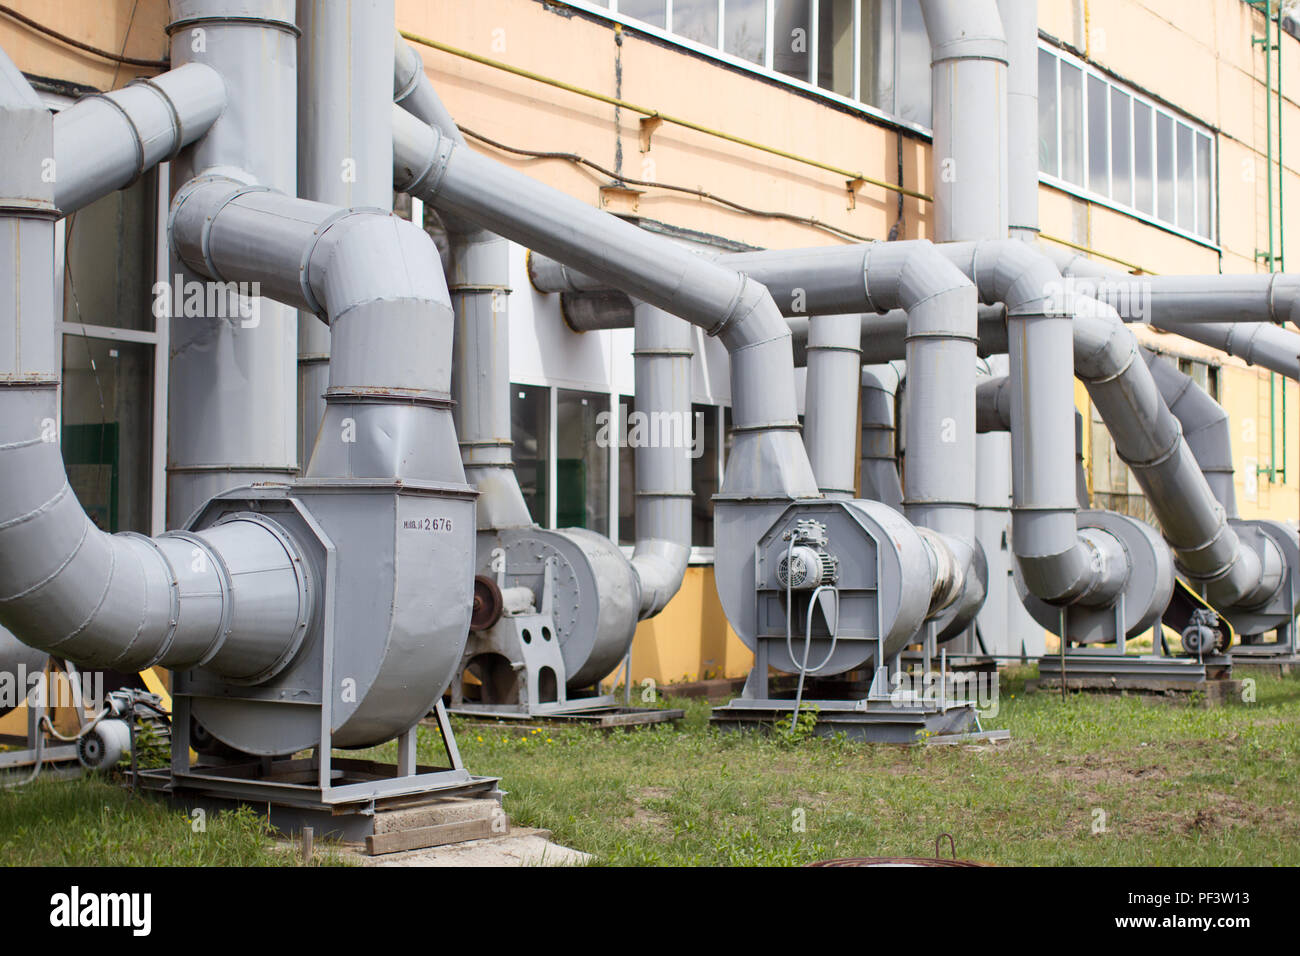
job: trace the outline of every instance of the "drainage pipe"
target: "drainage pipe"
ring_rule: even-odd
[[[158,76],[138,79],[123,89],[88,96],[54,116],[54,140],[55,204],[63,215],[69,215],[110,193],[126,187],[155,165],[175,158],[179,151],[206,133],[226,107],[226,89],[219,73],[202,63],[190,63]]]
[[[637,537],[631,560],[641,586],[640,620],[659,613],[681,587],[690,554],[693,495],[691,481],[691,360],[693,353],[693,335],[691,325],[653,306],[637,302],[634,353],[637,406],[649,416],[652,440],[638,444],[635,450],[635,510]]]
[[[393,74],[394,0],[298,0],[299,29],[297,196],[345,208],[364,207],[391,212],[393,192],[391,181],[392,148],[388,112],[374,107],[389,100]],[[298,314],[299,461],[308,461],[324,413],[331,340],[329,327],[310,313]]]
[[[1229,519],[1238,519],[1231,444],[1231,427],[1227,413],[1216,401],[1170,361],[1149,349],[1143,348],[1142,353],[1162,398],[1180,424],[1183,437],[1215,496]]]
[[[171,533],[152,539],[134,534],[107,535],[92,524],[68,483],[57,438],[57,394],[60,372],[53,293],[55,188],[41,177],[42,162],[53,150],[53,118],[0,52],[0,93],[15,97],[0,110],[0,140],[9,152],[0,168],[0,402],[5,407],[0,417],[0,623],[30,646],[87,666],[135,672],[156,664],[179,670],[200,666],[234,681],[254,683],[278,673],[299,647],[311,617],[304,562],[294,543],[267,522],[240,517],[193,534]]]
[[[189,515],[213,496],[234,486],[289,479],[298,473],[297,317],[289,306],[260,297],[249,299],[220,295],[219,309],[172,317],[168,428],[168,520],[171,527],[183,525]],[[296,190],[297,70],[297,30],[294,0],[170,0],[171,59],[178,69],[191,61],[205,64],[219,72],[227,90],[228,106],[204,137],[178,156],[172,168],[172,183],[181,184],[203,171],[219,167],[246,181],[290,193]],[[172,271],[185,283],[204,281],[176,265]]]

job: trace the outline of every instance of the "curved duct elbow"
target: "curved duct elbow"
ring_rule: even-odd
[[[204,64],[189,63],[155,77],[138,79],[124,88],[90,96],[54,116],[55,203],[66,216],[127,185],[158,163],[174,158],[181,149],[198,139],[216,122],[226,106],[226,88],[219,72]]]

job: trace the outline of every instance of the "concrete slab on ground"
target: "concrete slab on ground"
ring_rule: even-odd
[[[362,866],[375,867],[498,867],[583,865],[591,859],[591,855],[552,843],[548,830],[513,827],[508,834],[455,844],[370,856],[360,847],[345,846],[340,848],[341,854]]]

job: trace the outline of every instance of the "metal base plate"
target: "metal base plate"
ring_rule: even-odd
[[[156,792],[187,808],[228,809],[241,804],[267,809],[271,825],[285,834],[296,834],[304,827],[312,827],[316,837],[356,842],[374,834],[375,813],[408,808],[455,797],[476,796],[500,799],[499,778],[474,776],[463,770],[451,770],[419,766],[413,775],[398,777],[396,765],[364,760],[334,758],[331,765],[331,785],[327,795],[316,785],[317,771],[310,759],[276,760],[268,767],[261,762],[193,766],[188,773],[174,775],[170,769],[139,771],[134,781],[141,789]]]
[[[1066,652],[1064,668],[1067,679],[1086,678],[1141,679],[1195,683],[1204,683],[1208,680],[1227,678],[1231,672],[1232,660],[1226,655],[1206,656],[1202,658],[1115,654],[1082,649]],[[1062,663],[1060,654],[1049,654],[1039,659],[1039,680],[1060,680],[1062,673]]]
[[[608,706],[590,710],[535,714],[516,711],[488,710],[456,710],[450,711],[464,717],[477,718],[483,722],[477,726],[491,726],[488,720],[518,725],[529,722],[551,725],[577,724],[605,729],[620,727],[646,726],[680,720],[685,716],[685,711],[680,709],[634,708],[619,706]]]
[[[806,700],[800,707],[816,707],[818,711],[815,734],[827,737],[842,733],[852,740],[901,744],[918,744],[933,736],[965,733],[978,728],[976,709],[969,702],[959,701],[943,704],[931,702],[865,699],[856,701],[832,700]],[[714,708],[709,722],[723,730],[733,731],[747,728],[769,730],[780,720],[789,720],[795,701],[784,699],[752,699],[738,698],[726,705]]]
[[[603,695],[597,697],[575,698],[562,702],[527,704],[486,704],[471,702],[461,702],[448,707],[449,713],[461,716],[484,717],[503,719],[520,719],[532,717],[562,717],[612,709],[620,707],[614,695]]]

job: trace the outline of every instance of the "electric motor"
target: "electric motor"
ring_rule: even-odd
[[[102,720],[77,741],[77,755],[82,766],[90,770],[109,770],[125,755],[130,753],[130,728],[125,720],[107,718]]]

